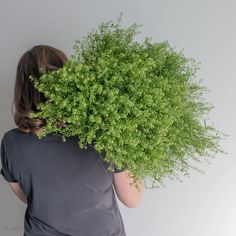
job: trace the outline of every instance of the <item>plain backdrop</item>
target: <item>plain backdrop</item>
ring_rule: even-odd
[[[145,189],[141,205],[137,208],[127,209],[118,199],[118,202],[128,236],[236,236],[236,153],[235,149],[236,119],[235,103],[236,99],[235,89],[236,85],[235,79],[236,71],[235,61],[236,49],[235,45],[236,39],[236,3],[232,0],[149,0],[142,1],[126,0],[115,1],[111,0],[63,0],[20,0],[0,0],[0,76],[1,80],[0,91],[0,129],[1,135],[9,129],[16,127],[11,112],[16,66],[21,55],[33,46],[39,44],[46,44],[62,49],[69,57],[73,52],[72,46],[75,40],[80,38],[103,21],[114,20],[123,12],[122,23],[125,27],[133,23],[142,24],[137,40],[142,40],[147,36],[158,42],[168,40],[170,44],[180,50],[184,48],[184,54],[201,62],[201,69],[197,75],[210,90],[204,97],[216,107],[208,114],[217,128],[231,136],[220,143],[228,155],[219,155],[211,160],[211,164],[203,163],[198,165],[206,174],[193,171],[190,177],[182,178],[183,182],[166,180],[165,186],[157,189]],[[15,195],[6,181],[1,176],[0,183],[0,235],[9,236],[22,236],[25,206]]]

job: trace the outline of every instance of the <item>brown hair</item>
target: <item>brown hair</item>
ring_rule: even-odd
[[[31,118],[27,115],[31,112],[37,111],[37,104],[46,101],[44,94],[38,91],[34,86],[33,81],[29,80],[29,76],[33,76],[35,78],[39,78],[43,74],[53,70],[55,70],[63,66],[68,59],[66,55],[60,50],[50,46],[44,45],[36,45],[22,55],[19,61],[17,66],[14,93],[14,98],[13,102],[15,106],[15,113],[13,113],[15,123],[21,131],[26,132],[31,132],[35,133],[41,129],[41,127],[47,122],[43,119],[37,119]]]

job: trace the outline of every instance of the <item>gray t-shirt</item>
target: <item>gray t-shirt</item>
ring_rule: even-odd
[[[23,133],[18,128],[14,128],[4,133],[1,144],[1,162],[2,164],[1,173],[6,181],[13,182],[18,182],[26,195],[28,200],[28,204],[25,212],[24,225],[24,236],[126,236],[126,234],[123,222],[116,199],[113,187],[113,174],[107,171],[108,163],[103,160],[105,151],[100,155],[92,145],[87,145],[88,149],[81,149],[78,143],[80,139],[76,136],[68,138],[64,143],[61,136],[54,134],[50,134],[40,140],[35,133]],[[118,173],[125,169],[118,169],[113,165]]]

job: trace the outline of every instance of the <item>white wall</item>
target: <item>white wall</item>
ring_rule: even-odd
[[[11,105],[13,97],[13,88],[17,63],[23,52],[37,44],[48,44],[59,48],[65,52],[68,56],[73,52],[72,47],[74,40],[80,38],[101,22],[117,18],[120,12],[123,11],[123,25],[129,25],[135,22],[144,25],[139,29],[143,32],[137,38],[141,40],[150,35],[156,41],[167,40],[178,49],[184,48],[185,55],[202,62],[199,77],[204,79],[204,83],[211,91],[206,96],[209,102],[213,103],[215,108],[210,115],[216,126],[221,130],[231,135],[221,145],[230,154],[227,156],[218,156],[211,161],[211,165],[204,163],[199,166],[206,174],[193,172],[190,178],[184,178],[183,183],[166,180],[166,187],[153,190],[145,190],[142,203],[139,208],[132,209],[126,208],[119,202],[120,209],[122,214],[128,236],[236,236],[236,177],[235,140],[236,128],[235,124],[236,118],[235,104],[236,98],[234,91],[236,85],[235,78],[236,72],[235,61],[236,49],[235,45],[236,39],[236,16],[235,12],[236,4],[234,0],[178,0],[147,0],[143,1],[125,0],[116,1],[112,0],[75,0],[65,1],[59,0],[41,1],[25,0],[0,0],[0,7],[0,53],[0,69],[1,75],[0,95],[1,133],[15,127],[11,113]],[[5,181],[1,177],[0,226],[0,235],[9,236],[15,236],[22,235],[25,205],[19,201]]]

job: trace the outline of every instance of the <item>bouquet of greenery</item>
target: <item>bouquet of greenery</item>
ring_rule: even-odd
[[[178,177],[178,172],[188,175],[190,169],[198,169],[191,164],[192,159],[198,162],[219,153],[225,153],[219,146],[219,141],[225,134],[217,130],[208,120],[206,116],[213,106],[205,101],[202,95],[207,89],[195,80],[199,67],[195,60],[185,58],[182,52],[178,52],[171,47],[167,41],[158,43],[152,42],[151,38],[146,38],[142,43],[134,41],[139,25],[134,24],[125,29],[120,26],[120,17],[118,22],[109,21],[99,25],[98,30],[92,30],[82,41],[76,40],[74,47],[75,53],[68,60],[62,68],[42,75],[39,80],[31,77],[37,89],[45,94],[47,101],[38,105],[38,112],[29,114],[31,118],[43,118],[47,121],[39,138],[49,133],[58,133],[62,135],[64,142],[68,136],[78,135],[80,139],[79,144],[81,148],[86,148],[86,144],[91,144],[100,154],[104,149],[106,153],[104,160],[129,171],[134,180],[149,178],[152,182],[152,187],[162,182],[164,177]],[[66,125],[58,126],[58,122],[61,122]],[[107,171],[113,171],[111,165]]]

